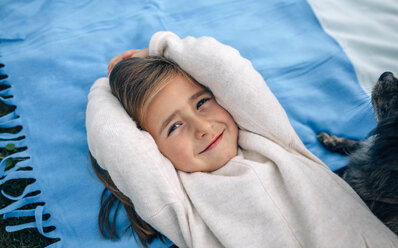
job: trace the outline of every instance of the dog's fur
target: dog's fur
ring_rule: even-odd
[[[320,133],[317,138],[327,149],[331,151],[349,155],[349,162],[342,176],[352,187],[365,202],[375,215],[382,221],[394,232],[398,235],[398,80],[391,72],[385,72],[380,77],[372,92],[372,103],[374,110],[377,123],[377,126],[368,139],[362,142],[349,140],[325,133]]]

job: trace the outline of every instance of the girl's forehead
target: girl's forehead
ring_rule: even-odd
[[[182,76],[183,75],[178,75],[168,80],[169,81],[164,88],[157,93],[152,101],[156,98],[171,98],[171,100],[181,100],[187,97],[189,97],[191,93],[194,93],[198,91],[201,91],[205,88],[199,84],[188,77]]]

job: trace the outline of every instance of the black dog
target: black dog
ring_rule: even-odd
[[[398,79],[390,72],[385,72],[380,77],[372,92],[372,104],[374,109],[377,122],[377,126],[368,139],[362,142],[349,140],[325,133],[320,133],[317,138],[328,150],[339,153],[349,155],[349,162],[342,176],[366,203],[375,215],[382,221],[394,232],[398,235]]]

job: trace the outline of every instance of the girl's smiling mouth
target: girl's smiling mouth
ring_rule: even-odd
[[[200,154],[201,154],[210,150],[216,147],[221,141],[222,140],[224,131],[222,131],[222,133],[215,138],[204,150],[199,153]]]

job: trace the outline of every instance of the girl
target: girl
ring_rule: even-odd
[[[171,32],[159,32],[152,37],[149,47],[149,55],[163,56],[176,62],[181,68],[173,62],[160,58],[132,59],[123,61],[112,70],[109,84],[106,79],[99,79],[91,89],[87,110],[87,132],[89,149],[103,171],[98,174],[107,180],[111,190],[137,218],[129,218],[143,243],[158,234],[155,230],[159,231],[180,247],[398,247],[398,238],[374,216],[351,188],[326,167],[322,162],[306,149],[292,128],[284,111],[261,77],[248,60],[240,57],[239,52],[208,37],[181,39]],[[140,236],[139,231],[153,236]]]

